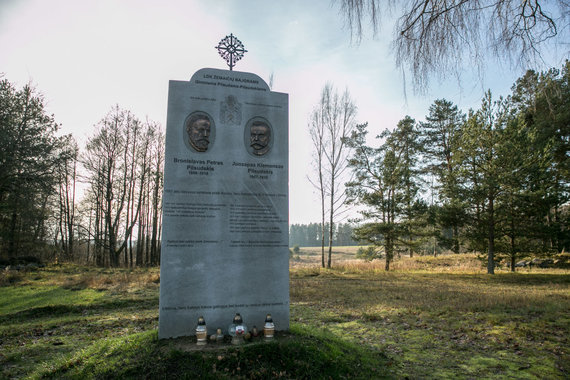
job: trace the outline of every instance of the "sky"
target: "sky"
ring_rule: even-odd
[[[45,98],[48,110],[61,125],[61,133],[72,133],[81,145],[95,133],[95,126],[116,104],[131,111],[140,119],[149,119],[166,125],[168,80],[190,80],[193,73],[202,68],[229,69],[215,48],[222,38],[231,33],[242,41],[247,52],[233,70],[256,73],[266,81],[273,75],[273,91],[289,93],[290,223],[319,222],[318,196],[308,179],[311,174],[311,143],[308,131],[308,119],[324,85],[330,81],[339,92],[348,89],[358,109],[356,121],[369,123],[370,136],[374,137],[386,129],[392,129],[407,115],[423,121],[433,100],[444,98],[453,102],[465,111],[479,106],[484,91],[490,88],[495,95],[508,95],[512,84],[524,71],[488,64],[482,78],[466,69],[460,84],[453,75],[432,81],[427,95],[414,95],[409,85],[405,87],[402,72],[397,68],[390,46],[392,32],[389,20],[375,37],[367,33],[359,44],[353,40],[336,3],[329,0],[312,1],[300,0],[275,1],[255,0],[0,0],[0,73],[17,87],[32,82]]]

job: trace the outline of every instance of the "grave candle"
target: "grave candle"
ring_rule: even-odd
[[[269,339],[273,338],[275,326],[274,325],[271,314],[267,314],[266,316],[264,328],[264,334],[265,338]]]
[[[200,316],[197,323],[196,330],[197,344],[200,345],[205,345],[207,340],[207,329],[205,320],[203,316]]]
[[[228,329],[229,333],[232,337],[232,344],[238,345],[242,343],[247,332],[247,327],[244,323],[242,318],[240,314],[236,313],[232,322]]]

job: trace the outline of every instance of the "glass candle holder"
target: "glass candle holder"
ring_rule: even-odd
[[[216,342],[218,343],[222,343],[224,339],[224,335],[223,335],[221,327],[216,330]]]
[[[203,316],[200,316],[198,320],[196,328],[196,332],[197,344],[200,345],[205,345],[207,341],[208,336],[207,335],[207,329],[205,320]]]
[[[244,341],[244,337],[247,333],[247,327],[244,323],[242,318],[240,314],[236,313],[233,320],[228,329],[229,335],[232,336],[232,344],[240,344]]]
[[[263,330],[265,338],[268,339],[272,339],[274,336],[275,327],[272,319],[271,314],[267,314],[266,317],[264,326]]]

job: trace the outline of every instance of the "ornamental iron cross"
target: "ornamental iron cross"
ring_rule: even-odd
[[[236,62],[243,58],[244,53],[248,51],[244,49],[244,46],[241,41],[231,34],[221,40],[216,48],[221,56],[225,59],[231,71],[235,65]]]

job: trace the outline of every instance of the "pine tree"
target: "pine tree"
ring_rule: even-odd
[[[29,84],[18,90],[7,79],[0,80],[0,249],[10,257],[16,257],[22,254],[38,254],[47,241],[48,233],[46,222],[50,213],[50,196],[55,193],[56,173],[59,157],[57,153],[62,142],[55,134],[59,127],[53,116],[46,113],[43,97]]]

